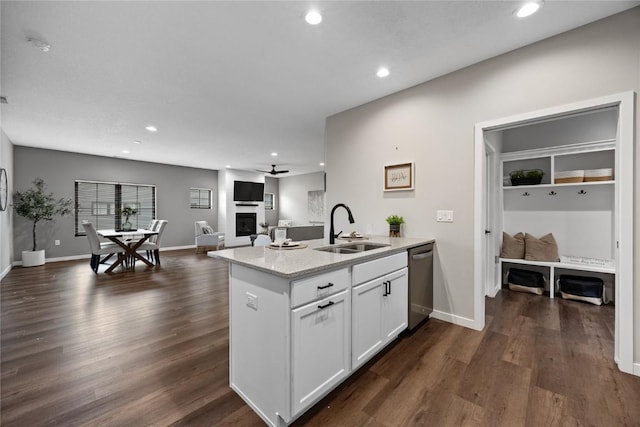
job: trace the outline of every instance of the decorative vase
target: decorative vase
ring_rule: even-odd
[[[22,267],[30,267],[44,265],[45,263],[45,250],[38,250],[34,251],[22,251]]]
[[[392,237],[400,237],[400,228],[401,224],[390,224],[389,227],[390,233],[389,231],[389,236]]]
[[[132,229],[132,225],[130,221],[128,219],[124,222],[123,227],[123,229],[126,231],[130,231]]]

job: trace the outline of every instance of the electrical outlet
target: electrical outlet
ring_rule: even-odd
[[[437,222],[453,222],[453,211],[451,210],[437,210]]]
[[[55,246],[60,246],[60,240],[55,240],[54,242]]]
[[[258,299],[257,295],[252,294],[248,292],[246,292],[247,300],[246,304],[247,306],[256,310],[258,309]]]

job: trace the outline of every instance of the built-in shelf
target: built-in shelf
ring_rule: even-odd
[[[509,186],[503,186],[503,190],[521,190],[525,189],[548,188],[575,187],[592,186],[611,185],[615,184],[614,179],[609,181],[602,181],[580,182],[573,183],[553,184],[543,184],[531,185]]]
[[[255,207],[258,207],[259,205],[260,204],[252,203],[236,203],[235,206]]]
[[[500,258],[501,263],[509,263],[527,265],[549,267],[564,269],[568,269],[602,273],[614,274],[617,270],[613,267],[609,267],[593,266],[584,264],[556,262],[530,261],[532,260],[518,259]]]
[[[549,292],[549,297],[553,300],[556,291],[555,286],[556,274],[555,270],[560,269],[573,270],[587,272],[598,273],[615,274],[617,270],[613,267],[604,267],[573,263],[533,261],[522,259],[499,258],[501,264],[507,263],[531,266],[536,266],[549,268],[550,287]],[[502,266],[499,270],[502,271]]]

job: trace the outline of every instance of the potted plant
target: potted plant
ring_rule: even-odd
[[[392,237],[400,237],[400,227],[404,222],[404,218],[401,216],[395,215],[391,215],[386,218],[386,222],[389,224],[390,230],[389,236]]]
[[[261,231],[260,234],[268,234],[268,230],[269,224],[268,222],[263,222],[259,223],[259,225],[261,227]]]
[[[513,186],[524,185],[536,185],[540,184],[545,173],[540,169],[532,169],[530,170],[518,170],[514,171],[509,174],[511,182]]]
[[[125,231],[129,231],[132,229],[132,225],[129,219],[131,216],[135,216],[137,214],[137,210],[136,209],[131,207],[132,206],[124,206],[120,211],[120,215],[125,217],[125,219],[122,225],[123,230]]]
[[[55,199],[52,193],[45,193],[46,185],[42,178],[37,178],[33,181],[34,187],[22,192],[18,191],[14,192],[13,198],[14,208],[17,214],[27,219],[32,222],[32,251],[22,251],[22,265],[26,267],[42,265],[45,263],[45,249],[37,250],[37,237],[36,232],[37,226],[40,221],[53,221],[54,216],[64,216],[70,214],[72,211],[73,200],[69,199]]]

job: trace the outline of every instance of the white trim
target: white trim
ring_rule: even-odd
[[[485,298],[486,290],[483,283],[484,279],[483,257],[484,247],[483,234],[484,236],[484,226],[483,222],[484,212],[483,200],[484,188],[484,178],[486,175],[486,145],[484,139],[484,130],[481,126],[475,125],[475,137],[474,152],[475,156],[474,179],[474,240],[473,244],[474,252],[474,284],[473,288],[474,300],[474,311],[471,328],[478,330],[483,330],[485,322]]]
[[[440,320],[457,325],[477,330],[483,330],[484,325],[480,328],[475,327],[477,322],[473,319],[471,319],[449,313],[444,312],[437,310],[435,310],[431,313],[430,318],[434,318]]]
[[[634,267],[633,262],[634,246],[634,219],[633,215],[634,189],[633,163],[634,157],[634,110],[635,93],[630,91],[621,93],[511,116],[475,124],[474,227],[474,291],[475,323],[479,324],[479,317],[484,318],[483,272],[481,263],[483,259],[482,248],[482,206],[483,192],[482,179],[485,172],[483,168],[484,146],[484,131],[508,128],[593,110],[614,107],[619,108],[618,130],[616,150],[616,208],[616,229],[615,236],[619,245],[617,257],[616,292],[615,358],[621,371],[629,373],[634,372]]]
[[[0,280],[4,279],[6,275],[10,272],[12,268],[12,264],[9,264],[6,269],[0,273]]]
[[[74,255],[62,257],[48,258],[45,259],[45,263],[53,262],[57,262],[77,260],[83,260],[91,257],[91,253],[85,253],[87,254]],[[188,249],[195,249],[196,245],[188,245],[184,246],[164,247],[159,248],[162,251],[166,251]],[[19,261],[15,261],[11,264],[14,266],[21,266],[23,262]],[[4,274],[2,277],[4,278]]]
[[[637,298],[634,294],[634,151],[634,112],[635,96],[634,92],[627,92],[619,95],[618,144],[616,152],[616,198],[618,210],[616,210],[616,239],[618,243],[616,286],[616,305],[615,352],[619,358],[619,369],[628,373],[633,373],[634,351],[634,302]]]
[[[640,376],[640,363],[634,363],[634,369],[633,374],[636,376]]]
[[[487,295],[485,295],[492,298],[496,297],[497,293],[500,291],[501,287],[497,282],[493,287],[489,286],[487,286]],[[500,270],[500,274],[502,275],[502,273]]]

